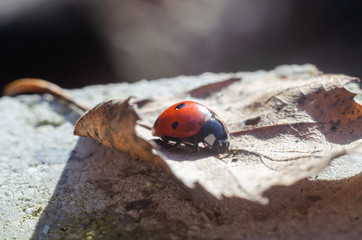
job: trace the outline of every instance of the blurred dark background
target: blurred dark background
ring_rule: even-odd
[[[17,78],[32,77],[47,79],[69,89],[94,84],[103,84],[113,82],[131,82],[143,79],[153,79],[183,75],[196,75],[207,71],[218,72],[252,71],[262,69],[271,69],[280,64],[295,64],[312,63],[325,72],[340,73],[362,77],[362,1],[330,0],[309,1],[301,0],[231,0],[227,1],[211,0],[176,1],[156,0],[134,0],[130,1],[108,0],[52,0],[0,0],[0,70],[1,86]]]

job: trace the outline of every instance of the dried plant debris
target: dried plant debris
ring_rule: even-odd
[[[267,203],[262,193],[276,185],[291,185],[299,180],[315,175],[327,166],[334,158],[350,154],[362,161],[359,144],[362,144],[362,106],[355,101],[356,94],[349,91],[345,88],[346,83],[359,82],[359,79],[342,75],[322,74],[315,72],[308,75],[296,76],[281,75],[245,81],[241,79],[229,79],[222,83],[205,86],[170,99],[158,99],[147,101],[137,110],[129,101],[115,100],[104,102],[88,112],[77,122],[74,133],[81,136],[88,136],[108,146],[117,148],[130,153],[133,156],[162,166],[187,186],[193,188],[197,182],[208,192],[217,198],[228,197],[237,197]],[[185,99],[197,101],[210,107],[220,115],[227,124],[232,134],[230,154],[219,156],[205,148],[198,153],[194,153],[185,145],[171,150],[166,143],[156,144],[148,129],[136,124],[141,115],[145,123],[150,125],[164,109],[177,102]]]
[[[167,169],[167,166],[158,154],[154,154],[153,146],[154,145],[142,138],[137,136],[135,129],[136,122],[140,119],[134,108],[134,106],[129,104],[130,98],[123,100],[111,100],[98,105],[89,111],[77,121],[74,133],[76,135],[87,136],[109,147],[113,147],[129,153],[132,157],[136,157],[153,163],[157,165],[161,165]]]

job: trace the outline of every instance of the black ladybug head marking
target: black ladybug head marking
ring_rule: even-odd
[[[174,130],[178,127],[179,123],[180,122],[177,121],[173,122],[171,126],[173,128],[171,129],[175,129]]]
[[[182,108],[185,107],[186,103],[181,103],[179,104],[173,109],[178,110]]]
[[[220,139],[216,140],[214,144],[214,148],[216,148],[219,154],[223,154],[228,152],[230,144],[229,139]]]

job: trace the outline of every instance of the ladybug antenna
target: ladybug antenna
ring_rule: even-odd
[[[138,125],[146,129],[150,130],[153,128],[149,125],[144,123],[138,123]]]

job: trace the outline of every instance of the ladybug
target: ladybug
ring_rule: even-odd
[[[199,152],[199,143],[202,142],[206,146],[210,147],[213,150],[215,150],[219,153],[224,153],[228,151],[230,145],[228,129],[225,124],[220,118],[220,117],[207,107],[199,103],[192,101],[185,101],[174,104],[163,112],[161,114],[156,120],[152,129],[152,135],[159,137],[165,142],[172,141],[176,142],[174,146],[175,147],[182,143],[189,143],[193,144],[195,148],[195,152]]]

